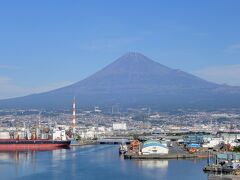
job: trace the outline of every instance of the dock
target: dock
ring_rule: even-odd
[[[188,159],[201,158],[205,158],[208,156],[206,155],[200,154],[202,155],[197,154],[183,153],[178,154],[178,153],[161,154],[156,154],[144,155],[133,153],[127,153],[124,155],[124,159],[160,159],[164,160],[173,159]]]
[[[164,152],[165,153],[153,153],[145,154],[140,151],[140,148],[136,148],[132,150],[131,151],[129,147],[128,151],[124,154],[124,159],[157,159],[161,160],[176,159],[186,159],[203,158],[207,158],[213,155],[208,152],[209,151],[200,151],[193,153],[188,152],[184,147],[178,145],[178,144],[175,143],[171,145],[173,146],[168,147],[169,150],[168,153]]]
[[[203,168],[203,171],[207,172],[222,173],[227,173],[228,174],[233,172],[233,169],[231,168],[223,167],[220,165],[216,165],[212,164],[214,165],[208,165]]]
[[[227,174],[219,175],[211,175],[211,173],[208,177],[208,180],[239,180],[239,176],[237,175],[225,175]]]

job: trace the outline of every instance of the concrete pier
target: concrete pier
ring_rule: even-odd
[[[232,173],[233,171],[233,169],[231,168],[223,167],[220,165],[207,165],[209,166],[205,166],[203,169],[203,171],[207,172],[222,173]]]
[[[198,155],[196,154],[186,154],[188,153],[184,154],[161,154],[163,155],[159,154],[143,155],[136,154],[126,153],[124,156],[125,159],[185,159],[194,158],[198,158]]]
[[[240,178],[239,176],[235,175],[209,175],[208,180],[239,180]]]

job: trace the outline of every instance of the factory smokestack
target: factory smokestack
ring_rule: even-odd
[[[72,122],[73,134],[75,134],[76,120],[76,101],[74,96],[73,105],[73,113]]]

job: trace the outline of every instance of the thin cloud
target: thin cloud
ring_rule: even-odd
[[[19,87],[16,85],[14,83],[13,79],[9,77],[2,76],[1,78],[0,76],[0,99],[10,98],[12,97],[21,96],[26,94],[26,90],[24,90],[24,88]]]
[[[63,87],[73,84],[75,82],[69,81],[62,81],[64,82],[59,82],[53,83],[40,87],[36,87],[32,88],[31,92],[32,91],[34,93],[40,93],[49,91]]]
[[[5,83],[11,81],[11,78],[3,76],[4,77],[0,77],[0,85]]]
[[[226,52],[231,53],[240,53],[240,43],[238,44],[234,44],[226,48]]]
[[[22,69],[22,67],[9,65],[5,65],[1,64],[3,65],[0,64],[0,69],[14,70],[18,69]]]
[[[0,78],[0,99],[5,99],[10,98],[23,96],[31,94],[44,92],[52,90],[66,86],[71,84],[74,82],[68,81],[59,82],[55,83],[51,83],[47,85],[35,87],[25,87],[17,85],[12,78],[3,76],[1,77]]]
[[[213,67],[202,69],[195,71],[192,73],[200,77],[209,81],[215,82],[221,84],[226,84],[236,86],[240,86],[240,64],[236,64],[238,65],[230,65]]]

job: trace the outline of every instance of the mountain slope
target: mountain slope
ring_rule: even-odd
[[[92,106],[96,105],[109,106],[118,103],[123,106],[148,106],[164,108],[165,107],[171,108],[184,107],[212,107],[216,108],[221,107],[240,107],[240,103],[236,100],[240,97],[240,88],[220,85],[206,81],[197,77],[179,70],[175,70],[160,64],[150,59],[139,53],[127,53],[103,69],[89,77],[72,85],[48,92],[17,98],[0,101],[0,105],[3,107],[67,107],[71,103],[73,96],[77,96],[78,102],[81,106]]]

